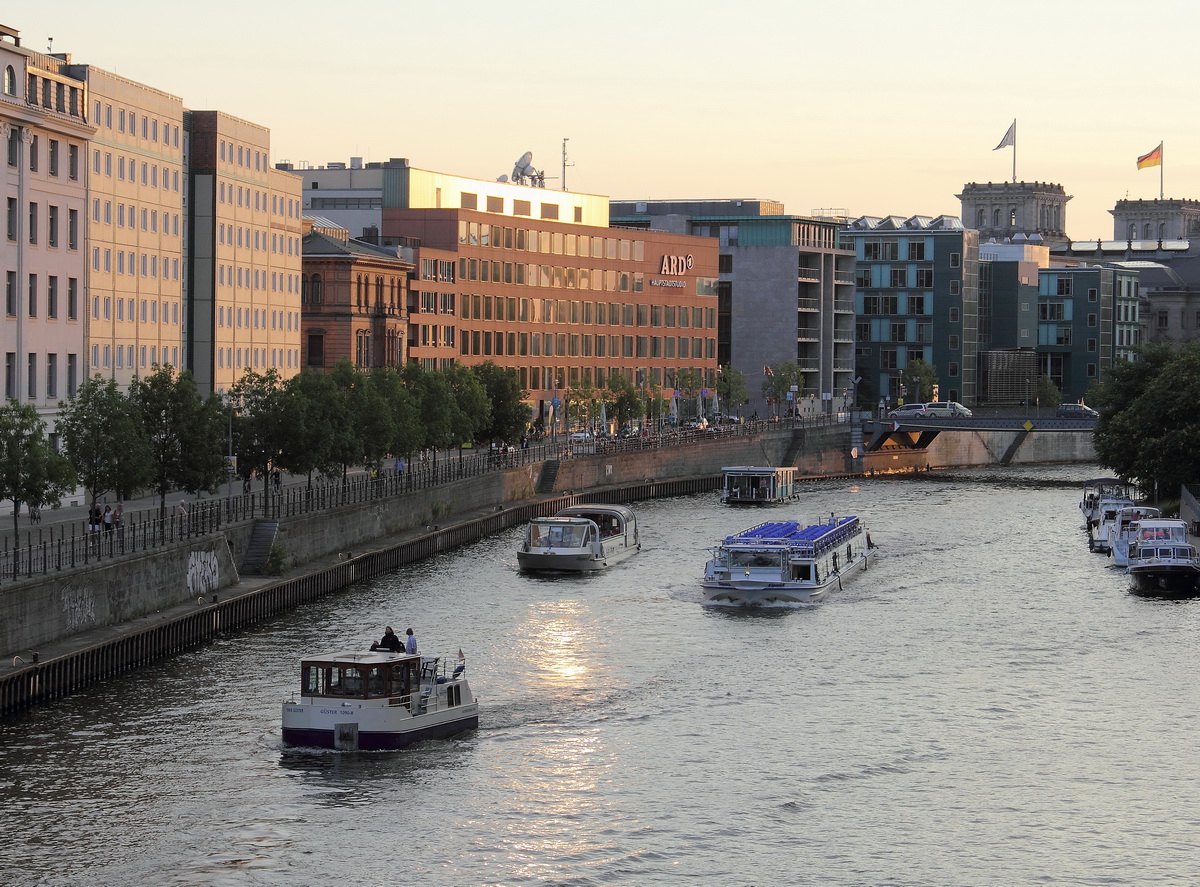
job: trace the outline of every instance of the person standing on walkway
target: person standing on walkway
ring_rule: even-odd
[[[115,531],[118,542],[123,543],[124,539],[123,512],[123,507],[119,502],[112,514],[112,524]]]
[[[99,505],[94,501],[89,511],[88,526],[89,533],[96,533],[100,531],[101,517],[101,511]]]
[[[103,512],[102,519],[103,530],[106,536],[111,537],[113,530],[112,517],[113,515],[111,506],[106,505]]]

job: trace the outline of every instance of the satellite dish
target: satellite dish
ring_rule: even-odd
[[[532,152],[527,150],[515,164],[516,168],[523,170],[530,166],[532,159]]]
[[[504,183],[508,182],[508,175],[500,175],[496,180],[497,182]]]

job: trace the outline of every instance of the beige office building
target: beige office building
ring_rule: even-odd
[[[0,141],[4,143],[5,159],[0,168],[5,215],[0,264],[4,285],[5,308],[0,318],[0,342],[4,355],[4,399],[35,406],[45,421],[52,427],[58,401],[72,395],[82,378],[85,344],[83,290],[86,273],[84,231],[87,141],[93,130],[87,120],[87,84],[62,72],[62,60],[21,47],[19,32],[0,25],[0,69],[3,73],[3,90],[0,94]]]
[[[201,391],[225,391],[249,369],[261,374],[273,369],[287,379],[300,370],[302,238],[302,179],[293,173],[273,168],[270,163],[270,131],[266,128],[217,111],[189,111],[187,115],[187,163],[189,171],[189,322],[191,367]]]

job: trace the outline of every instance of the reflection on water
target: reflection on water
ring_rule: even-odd
[[[715,540],[766,518],[717,505],[714,495],[639,504],[643,552],[601,574],[551,578],[521,575],[511,564],[520,529],[427,562],[0,725],[0,796],[7,818],[0,874],[2,885],[278,885],[419,883],[423,885],[875,885],[1054,883],[1061,885],[1192,883],[1197,840],[1183,824],[1200,818],[1188,777],[1199,769],[1200,691],[1196,686],[1200,600],[1166,601],[1133,596],[1127,577],[1087,549],[1077,505],[1083,480],[1101,473],[1093,466],[1050,466],[807,484],[789,518],[859,513],[881,551],[872,567],[816,607],[753,610],[702,607],[697,581]],[[480,730],[398,752],[353,754],[281,748],[279,705],[297,684],[297,659],[307,652],[368,645],[386,624],[413,626],[427,655],[467,654],[469,678],[481,702]]]

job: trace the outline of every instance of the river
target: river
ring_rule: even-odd
[[[537,578],[515,572],[516,530],[365,585],[143,671],[0,723],[1,885],[159,885],[593,885],[1133,885],[1194,883],[1200,840],[1197,647],[1200,600],[1164,601],[1130,594],[1127,577],[1088,550],[1077,505],[1084,479],[1104,472],[1092,464],[994,469],[804,484],[796,516],[860,513],[882,552],[870,568],[817,606],[746,611],[703,607],[697,584],[709,544],[766,514],[722,507],[713,494],[634,504],[644,528],[641,554],[595,577]],[[478,731],[399,752],[351,754],[282,749],[279,704],[297,683],[296,659],[305,653],[368,645],[388,625],[414,628],[425,654],[467,655],[469,676],[482,704]]]

